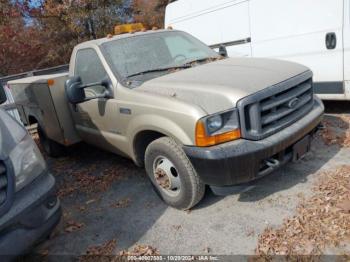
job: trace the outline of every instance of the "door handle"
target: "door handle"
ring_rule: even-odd
[[[331,33],[327,33],[326,36],[326,45],[327,49],[331,50],[336,48],[337,44],[337,38],[335,33],[333,32]]]

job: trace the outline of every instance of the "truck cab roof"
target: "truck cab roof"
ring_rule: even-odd
[[[142,31],[133,33],[129,33],[118,35],[112,35],[112,37],[107,37],[94,40],[87,41],[79,44],[74,48],[78,49],[81,49],[93,46],[100,46],[105,43],[108,42],[116,40],[134,37],[146,35],[156,34],[162,32],[166,32],[170,30],[165,29],[161,29],[159,30],[150,30],[143,32]],[[171,30],[174,31],[178,31],[176,30]]]

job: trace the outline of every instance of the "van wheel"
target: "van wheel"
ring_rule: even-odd
[[[156,140],[147,147],[145,155],[145,163],[146,171],[156,191],[163,200],[169,205],[178,209],[187,210],[194,206],[203,198],[205,191],[205,186],[198,175],[181,147],[173,140],[167,137],[163,137]]]
[[[56,158],[65,155],[65,147],[54,141],[48,138],[44,131],[42,127],[38,126],[38,133],[40,142],[48,156]]]

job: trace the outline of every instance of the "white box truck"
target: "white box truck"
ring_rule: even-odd
[[[170,26],[176,29],[186,31],[197,37],[213,48],[225,46],[230,56],[237,56],[270,57],[297,62],[308,66],[314,73],[315,91],[322,99],[335,100],[350,100],[350,0],[217,0],[213,1],[207,0],[179,0],[167,5],[165,23],[166,27]]]

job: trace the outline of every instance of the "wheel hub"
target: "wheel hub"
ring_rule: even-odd
[[[171,189],[171,181],[170,179],[164,170],[160,168],[157,168],[155,172],[155,177],[158,184],[160,186],[165,189]]]
[[[174,165],[168,158],[164,157],[159,157],[155,159],[153,168],[154,172],[154,177],[157,184],[163,191],[164,192],[172,196],[176,195],[180,192],[181,186],[181,184],[177,169]]]

